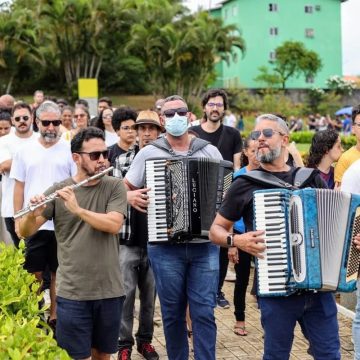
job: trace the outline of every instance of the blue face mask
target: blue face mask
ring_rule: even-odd
[[[187,116],[181,116],[177,114],[179,113],[175,113],[175,114],[172,118],[165,117],[165,126],[166,132],[173,136],[177,137],[182,135],[187,131],[188,125],[188,120]]]

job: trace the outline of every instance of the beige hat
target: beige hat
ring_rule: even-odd
[[[140,111],[138,115],[135,124],[136,129],[139,126],[137,125],[146,124],[153,124],[159,127],[160,130],[162,130],[162,125],[161,127],[160,120],[158,115],[155,111],[149,110],[143,110],[145,111]]]

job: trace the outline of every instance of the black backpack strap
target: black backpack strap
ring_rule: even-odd
[[[296,187],[291,184],[288,183],[269,173],[263,171],[257,170],[253,170],[249,172],[238,176],[234,179],[234,180],[240,176],[258,184],[264,185],[270,185],[279,188],[295,189]]]
[[[199,138],[195,137],[194,136],[191,141],[187,156],[190,156],[201,149],[210,144],[209,142]],[[165,137],[160,137],[154,141],[149,144],[166,151],[173,156],[177,155],[171,147],[171,146]]]
[[[312,168],[300,167],[297,171],[294,178],[294,185],[299,188],[301,188],[312,176],[315,172],[315,169]]]

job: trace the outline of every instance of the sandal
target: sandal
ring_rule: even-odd
[[[235,326],[233,331],[236,335],[241,336],[246,336],[248,335],[248,331],[247,333],[245,326]]]

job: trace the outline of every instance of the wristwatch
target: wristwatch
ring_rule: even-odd
[[[233,233],[229,233],[226,238],[227,242],[227,244],[229,247],[233,247],[234,245],[234,238],[235,234]]]

